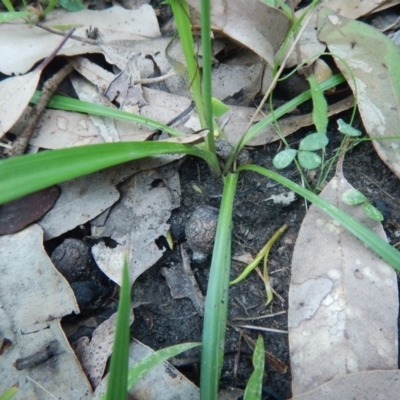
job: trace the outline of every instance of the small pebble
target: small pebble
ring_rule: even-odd
[[[210,253],[213,247],[213,243],[218,219],[218,210],[213,207],[203,205],[197,207],[188,221],[185,230],[188,243],[192,251],[192,260],[198,262],[203,262]]]

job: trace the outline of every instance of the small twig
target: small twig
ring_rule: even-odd
[[[61,82],[73,71],[73,67],[69,64],[67,64],[51,78],[47,80],[43,86],[42,93],[36,105],[32,107],[27,126],[14,142],[12,147],[11,156],[23,155],[37,123],[37,122],[43,113],[48,102],[57,89]]]
[[[51,54],[42,61],[34,70],[38,70],[43,71],[46,66],[52,61],[59,51],[64,45],[68,39],[73,35],[71,34],[75,31],[75,27],[66,33],[61,41],[57,47],[53,50]]]
[[[103,44],[103,42],[99,40],[95,40],[88,38],[83,38],[79,36],[73,35],[71,35],[70,38],[81,42],[90,44],[97,45]],[[45,26],[42,24],[38,22],[37,24],[36,22],[36,26],[56,35],[64,36],[66,32],[61,31]]]
[[[140,84],[144,85],[149,84],[158,83],[168,79],[169,78],[177,75],[177,73],[176,71],[171,69],[169,72],[164,75],[157,77],[151,78],[147,78],[139,79],[134,81],[134,84]]]

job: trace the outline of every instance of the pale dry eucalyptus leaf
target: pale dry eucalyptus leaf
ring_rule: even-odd
[[[54,10],[46,16],[44,25],[51,28],[55,26],[65,26],[76,27],[75,35],[85,39],[90,26],[95,27],[99,30],[99,43],[104,42],[127,39],[134,40],[140,40],[157,37],[161,35],[153,7],[146,4],[137,9],[129,10],[115,6],[101,11],[87,10],[72,13],[61,9]],[[50,49],[56,48],[60,40],[60,36],[53,34],[38,27],[29,25],[25,23],[12,22],[0,24],[0,71],[7,75],[25,73],[38,61],[46,57]],[[101,53],[102,49],[98,45],[70,39],[57,54],[71,56],[89,53]]]
[[[18,382],[19,389],[14,399],[47,399],[53,396],[60,399],[90,398],[92,392],[89,384],[60,326],[61,317],[79,311],[73,292],[66,280],[54,267],[43,247],[43,230],[36,224],[18,233],[0,237],[0,271],[2,278],[0,282],[0,342],[7,338],[11,344],[0,356],[0,394]]]
[[[175,155],[163,155],[137,160],[107,169],[60,184],[61,195],[51,210],[39,222],[44,231],[45,239],[48,240],[58,236],[94,218],[110,207],[119,199],[120,195],[115,186],[139,171],[158,167],[171,162],[182,157]]]
[[[211,3],[211,26],[213,30],[221,32],[233,40],[252,50],[271,66],[274,66],[275,53],[283,42],[289,29],[290,23],[286,15],[277,9],[269,6],[262,2],[257,0],[218,0]],[[200,0],[188,0],[187,2],[191,9],[191,17],[195,26],[199,26],[200,4]]]
[[[105,106],[112,108],[117,108],[112,104],[106,98],[101,95],[96,87],[84,78],[77,76],[71,76],[70,79],[76,93],[80,100],[94,104]],[[120,138],[117,130],[115,126],[114,119],[95,115],[89,115],[90,118],[100,134],[104,142],[119,142]]]
[[[37,87],[42,71],[37,69],[27,74],[20,76],[12,77],[5,79],[0,82],[0,139],[16,123],[23,113],[28,105]],[[48,56],[48,50],[46,54]]]
[[[233,144],[239,140],[244,133],[250,119],[256,111],[255,108],[247,107],[231,106],[228,112],[218,119],[218,121],[224,132],[229,142]],[[278,120],[281,132],[284,137],[288,136],[303,127],[313,125],[312,113],[309,114],[295,115],[285,117]],[[259,134],[249,141],[248,146],[258,146],[280,140],[280,136],[274,123],[272,123],[262,130]],[[336,103],[328,106],[328,116],[335,115],[354,106],[354,98],[351,96]],[[255,123],[264,118],[264,115],[260,114],[255,119]]]
[[[163,362],[154,368],[138,382],[129,392],[132,397],[137,400],[160,400],[158,399],[168,400],[185,399],[198,400],[200,397],[199,389],[171,364],[168,362]],[[155,352],[134,338],[130,345],[129,354],[129,366],[132,366],[142,359]],[[95,391],[94,398],[99,400],[106,389],[108,378],[108,374],[102,381]]]
[[[330,52],[342,58],[351,69],[351,73],[343,62],[335,58],[337,64],[352,90],[357,96],[358,107],[366,130],[369,136],[378,139],[371,141],[382,161],[400,178],[400,146],[397,140],[384,140],[388,137],[398,135],[400,123],[400,54],[397,46],[389,39],[377,30],[362,22],[350,20],[339,15],[328,9],[322,9],[319,14],[319,39],[327,43]]]
[[[400,389],[400,370],[375,370],[373,371],[366,371],[349,374],[334,379],[326,383],[311,391],[293,397],[292,400],[327,400],[348,399],[350,395],[352,399],[371,399],[398,400]]]
[[[98,326],[93,332],[91,339],[85,336],[80,338],[73,345],[74,350],[80,362],[85,373],[94,389],[97,387],[103,377],[108,360],[111,355],[113,348],[117,317],[117,313],[115,313]],[[130,325],[134,321],[133,314],[130,314]]]
[[[350,1],[338,0],[322,0],[319,7],[326,7],[349,19],[357,19],[362,16],[368,14],[378,7],[384,6],[385,3],[389,3],[389,1],[381,0],[354,0]]]
[[[162,236],[166,236],[169,226],[167,222],[170,217],[172,210],[180,205],[180,192],[179,177],[174,166],[168,166],[155,170],[149,170],[137,173],[123,183],[120,188],[121,192],[121,199],[112,209],[103,228],[97,235],[110,237],[119,244],[115,249],[108,248],[103,242],[98,243],[91,249],[96,262],[104,273],[116,283],[121,284],[121,274],[124,256],[127,251],[131,283],[135,281],[141,274],[152,266],[163,254],[165,249],[159,248],[155,241]]]
[[[315,388],[339,376],[356,372],[378,369],[396,369],[398,352],[397,345],[398,336],[397,327],[397,319],[399,303],[396,273],[392,267],[387,264],[337,222],[312,204],[303,222],[295,246],[292,262],[288,317],[289,337],[292,377],[292,392],[295,396]],[[386,237],[381,224],[369,220],[363,212],[362,206],[358,207],[349,206],[341,201],[342,194],[353,187],[338,172],[321,193],[321,197],[348,213],[384,238]]]
[[[107,88],[111,82],[115,79],[115,75],[111,72],[106,70],[97,64],[91,61],[85,57],[78,56],[69,58],[68,61],[72,66],[73,68],[90,82],[97,86],[100,93],[104,94]]]
[[[307,65],[312,64],[319,55],[324,52],[326,46],[318,40],[317,35],[317,31],[313,27],[307,26],[303,32],[299,40],[298,44],[300,51],[301,58],[300,62],[308,60]],[[289,57],[285,64],[286,68],[290,68],[298,65],[297,55],[294,50],[289,56]]]

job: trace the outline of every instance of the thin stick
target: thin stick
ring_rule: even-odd
[[[22,155],[24,152],[32,135],[37,122],[43,113],[48,102],[57,89],[61,82],[73,71],[73,67],[69,64],[67,64],[52,77],[46,81],[43,87],[42,93],[36,105],[32,107],[28,123],[24,130],[18,137],[13,144],[11,152],[11,156]]]
[[[73,35],[71,35],[70,38],[81,42],[90,44],[97,45],[103,44],[103,41],[90,39],[91,38],[83,38],[79,36]],[[57,35],[64,36],[65,34],[64,32],[45,26],[44,25],[40,23],[36,23],[36,26],[49,32]]]

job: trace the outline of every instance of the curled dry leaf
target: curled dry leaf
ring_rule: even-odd
[[[156,240],[162,236],[166,236],[169,226],[167,222],[170,217],[172,209],[178,207],[180,202],[179,194],[180,192],[179,177],[173,166],[137,173],[121,185],[121,200],[113,207],[99,236],[112,237],[119,245],[113,249],[109,248],[102,242],[98,243],[91,249],[96,262],[105,274],[116,283],[121,284],[121,271],[123,263],[123,258],[127,250],[129,255],[129,262],[130,278],[132,283],[145,271],[151,267],[162,256],[164,249],[157,247]]]
[[[219,0],[211,2],[211,26],[213,30],[218,31],[235,41],[252,50],[272,67],[275,59],[274,55],[283,41],[289,29],[290,23],[289,19],[282,12],[275,8],[268,6],[263,2],[256,0]],[[188,0],[187,2],[191,8],[191,16],[194,26],[200,26],[199,20],[200,12],[200,0]]]
[[[200,398],[199,389],[173,366],[168,362],[163,362],[152,369],[138,381],[134,387],[129,390],[129,394],[136,400],[155,400],[164,399],[168,400],[177,399],[191,399],[195,400]],[[150,356],[154,351],[135,339],[130,343],[129,356],[129,366],[131,367],[144,358]],[[106,376],[96,390],[94,395],[94,399],[101,400],[101,395],[105,392],[107,383],[108,376]]]
[[[329,217],[320,209],[312,204],[303,222],[295,246],[292,263],[292,273],[289,294],[289,304],[288,321],[292,376],[292,391],[295,396],[315,388],[339,376],[355,372],[379,369],[397,369],[397,317],[399,304],[396,273],[393,269],[334,220]],[[362,208],[347,205],[341,201],[341,195],[352,187],[339,172],[329,183],[320,195],[322,197],[369,227],[382,237],[386,237],[381,224],[374,222],[364,215]]]
[[[107,362],[113,350],[115,330],[116,328],[117,313],[115,313],[98,326],[93,332],[91,339],[87,337],[81,337],[78,341],[73,344],[74,349],[81,364],[94,390],[98,385],[103,377]],[[133,322],[133,316],[131,313],[130,324]]]
[[[346,62],[347,66],[339,59],[335,59],[338,66],[357,98],[358,105],[365,128],[369,136],[377,139],[372,142],[379,156],[396,175],[400,178],[400,150],[399,139],[393,140],[384,140],[390,136],[398,135],[400,123],[400,55],[398,47],[389,39],[377,30],[362,22],[350,20],[340,16],[329,9],[322,9],[319,13],[319,38],[326,43],[333,54],[339,56]]]
[[[42,71],[37,69],[25,75],[8,78],[0,82],[0,138],[16,123],[28,105],[36,89]],[[46,55],[50,52],[47,50]]]
[[[383,5],[385,3],[389,3],[389,1],[381,0],[367,0],[369,1],[361,0],[354,0],[350,1],[338,0],[322,0],[320,4],[321,7],[327,7],[343,16],[345,16],[350,19],[357,19],[362,16],[368,14],[378,7]]]

